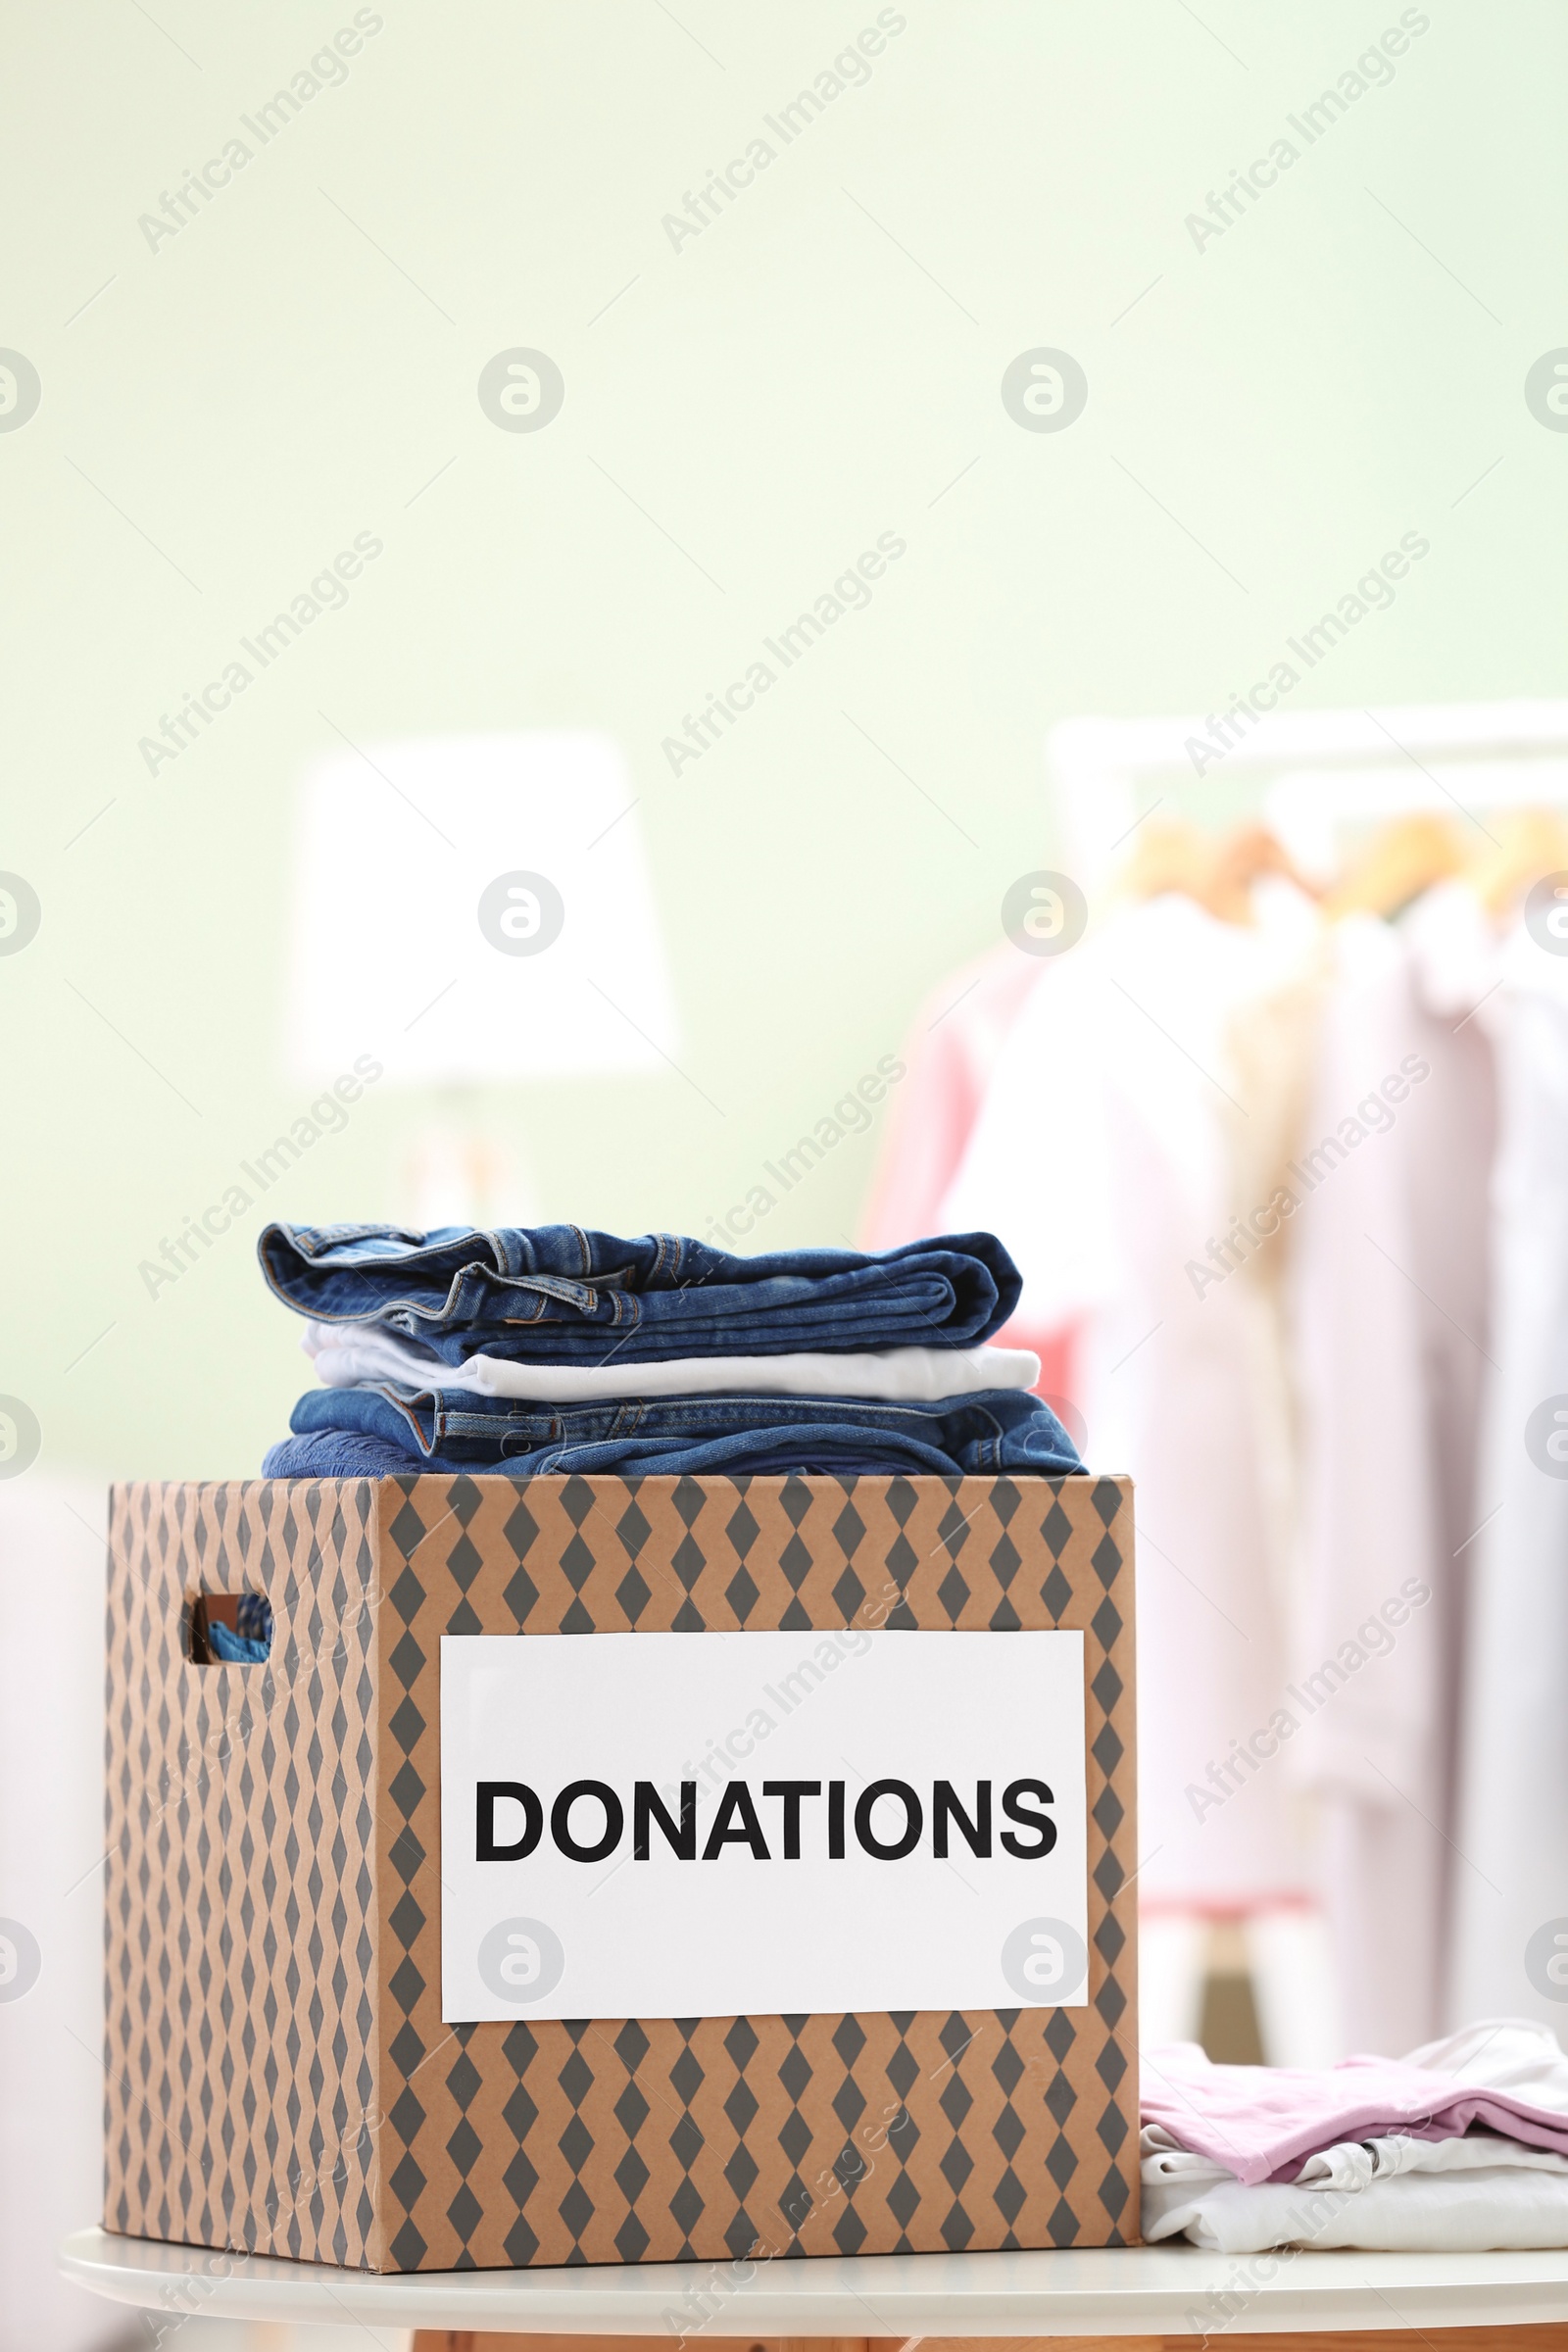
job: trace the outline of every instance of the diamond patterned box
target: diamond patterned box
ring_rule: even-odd
[[[463,1478],[122,1485],[112,1492],[108,1657],[106,2228],[124,2234],[386,2271],[1137,2242],[1137,2128],[1132,1499],[1125,1479],[862,1478]],[[439,1957],[439,1641],[440,1635],[850,1628],[889,1590],[874,1621],[913,1630],[1082,1629],[1085,1642],[1091,1977],[1086,2008],[442,2025]],[[195,1664],[190,1630],[198,1597],[262,1589],[277,1625],[266,1666]]]

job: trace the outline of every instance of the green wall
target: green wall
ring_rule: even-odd
[[[1411,529],[1431,556],[1298,690],[1297,708],[1560,692],[1567,443],[1526,409],[1526,369],[1568,336],[1562,278],[1564,17],[1554,6],[1272,9],[1232,0],[875,6],[640,0],[361,10],[358,53],[264,144],[242,125],[356,18],[351,6],[45,8],[14,12],[3,162],[11,258],[0,335],[39,371],[38,413],[0,440],[5,573],[1,862],[37,890],[43,927],[0,971],[7,1107],[0,1388],[29,1402],[52,1465],[165,1476],[251,1472],[302,1381],[292,1319],[268,1299],[241,1231],[151,1298],[137,1268],[309,1100],[281,1059],[290,838],[298,776],[339,724],[359,740],[565,724],[608,729],[629,758],[678,1000],[687,1074],[494,1088],[460,1107],[513,1154],[541,1213],[622,1228],[701,1227],[902,1036],[921,994],[996,936],[1003,891],[1054,846],[1043,740],[1062,716],[1214,710]],[[318,1219],[404,1213],[409,1140],[442,1105],[381,1087],[268,1199],[281,1214]],[[202,739],[150,774],[139,742],[360,530],[385,555]],[[664,737],[884,531],[907,553],[724,741],[671,774]],[[484,362],[514,345],[543,348],[564,374],[563,413],[540,433],[497,431],[475,398]],[[772,1245],[851,1233],[876,1141],[849,1140],[767,1222]],[[1087,372],[1088,408],[1066,431],[1023,431],[999,397],[1004,368],[1032,346],[1063,347]],[[1308,144],[1288,122],[1401,21],[1412,32],[1393,71]],[[1223,234],[1195,236],[1186,218],[1285,134],[1301,153]],[[701,234],[670,233],[663,217],[760,136],[776,153]],[[881,51],[787,144],[764,123],[880,21]],[[175,234],[139,223],[236,135],[252,156]]]

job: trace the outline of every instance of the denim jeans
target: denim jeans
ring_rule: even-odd
[[[1082,1467],[1068,1435],[1043,1400],[1026,1392],[997,1390],[932,1402],[886,1403],[860,1398],[724,1396],[546,1407],[460,1391],[421,1390],[387,1383],[309,1392],[290,1416],[296,1439],[375,1440],[399,1451],[402,1469],[516,1475],[629,1470],[644,1474],[807,1470],[906,1471],[941,1474],[1020,1471],[1058,1476]],[[327,1474],[293,1470],[294,1455],[284,1446],[269,1456],[267,1475]]]
[[[434,1457],[414,1457],[385,1439],[333,1429],[291,1436],[268,1449],[260,1475],[269,1479],[290,1479],[413,1477],[423,1474],[446,1476],[509,1476],[523,1481],[537,1473],[516,1461],[484,1464]],[[774,1456],[763,1454],[724,1466],[725,1473],[738,1477],[754,1475],[827,1475],[846,1478],[909,1470],[910,1465],[893,1463],[885,1458],[834,1451],[830,1454],[785,1446]],[[679,1474],[689,1466],[684,1454],[621,1465],[631,1476]],[[942,1475],[953,1478],[953,1466],[945,1463]]]
[[[1012,1313],[1022,1285],[1017,1270],[998,1239],[985,1233],[939,1237],[875,1254],[818,1248],[743,1257],[687,1238],[659,1234],[631,1240],[569,1226],[511,1229],[440,1228],[425,1236],[389,1225],[292,1226],[273,1222],[259,1236],[258,1252],[267,1282],[295,1310],[322,1323],[370,1322],[418,1342],[448,1364],[481,1351],[534,1361],[583,1364],[703,1355],[876,1349],[910,1345],[968,1348],[988,1339]]]

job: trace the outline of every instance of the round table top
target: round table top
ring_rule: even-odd
[[[1327,2251],[1250,2255],[1214,2255],[1185,2244],[1121,2249],[863,2256],[787,2261],[381,2275],[117,2236],[94,2227],[68,2236],[59,2252],[63,2272],[77,2284],[122,2303],[218,2318],[450,2330],[666,2336],[814,2335],[863,2336],[1115,2335],[1448,2328],[1568,2321],[1568,2250],[1434,2254]]]

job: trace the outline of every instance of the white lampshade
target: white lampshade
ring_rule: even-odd
[[[285,1060],[293,1078],[327,1083],[370,1054],[393,1083],[447,1084],[577,1074],[665,1070],[679,1050],[674,1006],[626,764],[611,738],[586,732],[536,732],[343,746],[313,763],[304,780],[298,820]]]

